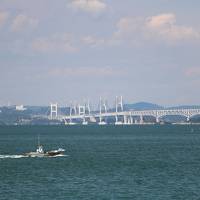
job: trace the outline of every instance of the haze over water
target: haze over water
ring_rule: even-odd
[[[200,194],[199,190],[200,184],[200,126],[140,126],[118,127],[110,126],[100,127],[96,126],[54,127],[45,126],[41,127],[0,127],[0,199],[13,199],[17,200],[22,199],[36,199],[40,200],[58,199],[60,200],[69,199],[144,199],[149,200],[162,199],[178,199],[183,200],[194,199],[199,199]],[[38,133],[40,134],[41,142],[46,150],[53,149],[60,147],[65,148],[67,156],[54,158],[16,158],[16,156],[9,158],[5,155],[21,155],[25,152],[33,151],[36,149]]]

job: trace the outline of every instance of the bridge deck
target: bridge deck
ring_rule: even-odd
[[[81,115],[63,116],[60,118],[65,119],[75,119],[92,118],[107,117],[124,116],[149,116],[160,117],[168,115],[181,115],[189,118],[195,115],[200,115],[200,109],[170,109],[166,110],[144,110],[138,111],[132,110],[132,111],[114,112],[110,112],[99,114]]]

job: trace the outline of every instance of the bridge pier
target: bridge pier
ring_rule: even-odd
[[[133,124],[133,118],[130,114],[130,123]]]
[[[120,121],[119,122],[118,115],[115,115],[115,120],[116,118],[115,125],[122,125],[123,123],[124,122]]]
[[[126,115],[124,115],[124,124],[128,124],[128,119]]]
[[[156,123],[160,123],[160,120],[158,115],[156,118]]]
[[[106,125],[107,124],[105,119],[103,122],[102,118],[103,119],[101,115],[99,118],[99,123],[97,124],[102,125]]]
[[[84,115],[82,125],[88,125],[88,120],[87,122],[85,117]]]
[[[133,123],[133,118],[131,114],[131,111],[129,114],[128,123],[132,125]]]
[[[103,122],[102,121],[102,116],[100,115],[99,119],[99,123]]]
[[[118,122],[118,115],[115,115],[115,124],[119,123]]]
[[[123,116],[124,120],[123,118],[123,124],[128,125],[134,124],[133,123],[133,119],[130,113],[128,114]]]
[[[143,124],[144,122],[143,117],[144,116],[140,115],[140,124]]]
[[[191,121],[190,120],[190,116],[187,116],[187,122]]]

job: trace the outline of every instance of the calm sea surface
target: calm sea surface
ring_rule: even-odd
[[[200,126],[131,126],[127,127],[115,126],[106,127],[90,126],[56,127],[46,126],[28,127],[0,127],[0,200],[27,200],[31,199],[40,200],[77,200],[81,199],[92,200],[116,200],[121,199],[140,200],[169,200],[173,199],[178,200],[200,200]],[[49,158],[27,158],[16,156],[36,149],[38,135],[40,135],[41,142],[46,150],[55,149],[59,147],[65,148],[67,156],[63,157]]]

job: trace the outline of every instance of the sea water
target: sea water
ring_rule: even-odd
[[[143,200],[167,200],[172,199],[179,200],[195,200],[200,199],[200,126],[156,126],[73,126],[69,127],[65,126],[24,126],[0,127],[0,200],[27,200],[31,199],[42,200],[75,200],[79,199],[94,200],[116,200],[120,199]],[[40,134],[40,142],[46,150],[56,149],[60,147],[66,149],[65,157],[41,158],[30,158],[22,155],[26,152],[35,151],[37,144],[37,138]]]

